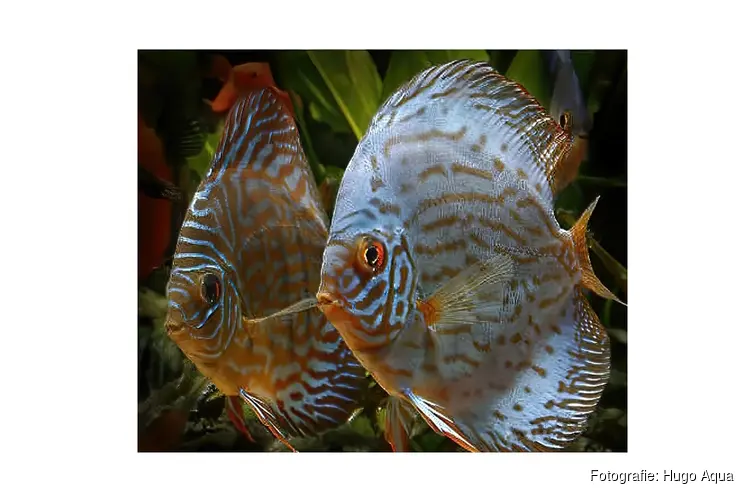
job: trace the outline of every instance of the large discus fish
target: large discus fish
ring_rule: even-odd
[[[211,168],[195,193],[180,232],[167,291],[169,304],[165,329],[185,354],[228,397],[230,418],[241,420],[236,397],[241,397],[275,436],[289,446],[288,437],[314,434],[346,422],[357,407],[365,372],[320,310],[312,309],[277,318],[272,315],[292,303],[313,297],[319,286],[321,260],[329,222],[321,205],[312,174],[300,144],[295,122],[274,91],[265,88],[239,99],[230,110]]]
[[[341,181],[323,259],[318,304],[363,365],[394,399],[389,402],[389,436],[395,449],[406,436],[398,430],[410,413],[399,411],[398,403],[418,412],[436,432],[446,435],[468,451],[534,451],[562,449],[582,432],[607,383],[610,369],[610,349],[607,333],[584,297],[584,288],[617,301],[595,276],[589,260],[585,234],[595,201],[569,231],[561,228],[552,212],[556,170],[565,165],[574,139],[519,85],[505,78],[483,63],[456,61],[427,69],[396,91],[379,109],[354,154]]]

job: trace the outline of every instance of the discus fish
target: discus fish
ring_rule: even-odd
[[[542,51],[543,56],[547,70],[554,82],[549,112],[553,117],[559,121],[561,127],[571,133],[575,140],[565,162],[558,166],[556,187],[556,193],[561,191],[574,180],[577,175],[581,162],[586,158],[588,150],[588,135],[592,126],[592,122],[572,60],[570,50],[557,50],[553,51]]]
[[[563,449],[582,432],[609,379],[610,349],[607,333],[585,298],[584,288],[620,302],[594,275],[584,237],[595,201],[569,231],[561,228],[552,212],[556,170],[571,154],[573,139],[524,88],[500,75],[485,63],[462,60],[428,68],[396,91],[378,110],[346,169],[340,185],[323,259],[317,306],[325,313],[360,362],[399,404],[414,408],[437,433],[443,434],[468,451],[542,451]],[[395,430],[400,409],[389,402],[388,427]],[[404,437],[394,430],[388,433],[392,442]]]
[[[314,434],[344,424],[357,407],[361,383],[365,383],[365,373],[332,325],[317,308],[277,318],[272,315],[285,306],[314,295],[319,285],[321,260],[329,222],[319,200],[313,176],[302,149],[294,120],[273,89],[252,91],[237,100],[229,112],[213,163],[197,190],[188,209],[178,239],[168,286],[167,332],[191,361],[228,397],[228,412],[238,412],[233,396],[241,396],[270,431],[290,448],[289,437]]]

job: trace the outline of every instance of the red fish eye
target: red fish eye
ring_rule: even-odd
[[[362,261],[369,270],[374,271],[378,270],[383,266],[385,255],[385,251],[383,245],[376,241],[365,241],[363,245],[363,250],[361,255]]]
[[[221,293],[221,284],[218,277],[212,273],[208,273],[203,276],[201,284],[201,296],[207,303],[213,305],[219,300]]]

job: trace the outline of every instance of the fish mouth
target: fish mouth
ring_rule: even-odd
[[[342,307],[342,305],[330,292],[322,291],[315,296],[318,302],[318,307],[323,308]]]

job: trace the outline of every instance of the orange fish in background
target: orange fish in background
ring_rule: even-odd
[[[157,267],[162,263],[170,240],[172,204],[168,199],[158,199],[148,196],[139,187],[138,214],[138,280],[144,279]],[[157,178],[171,183],[174,179],[171,171],[165,159],[163,145],[155,131],[147,126],[143,118],[139,112],[138,117],[138,164]]]
[[[246,63],[232,67],[228,61],[222,56],[213,56],[209,75],[225,83],[219,93],[211,103],[212,111],[219,113],[223,113],[229,110],[239,96],[244,95],[252,91],[270,88],[274,90],[291,115],[294,116],[294,107],[288,93],[278,89],[274,80],[268,63]]]

